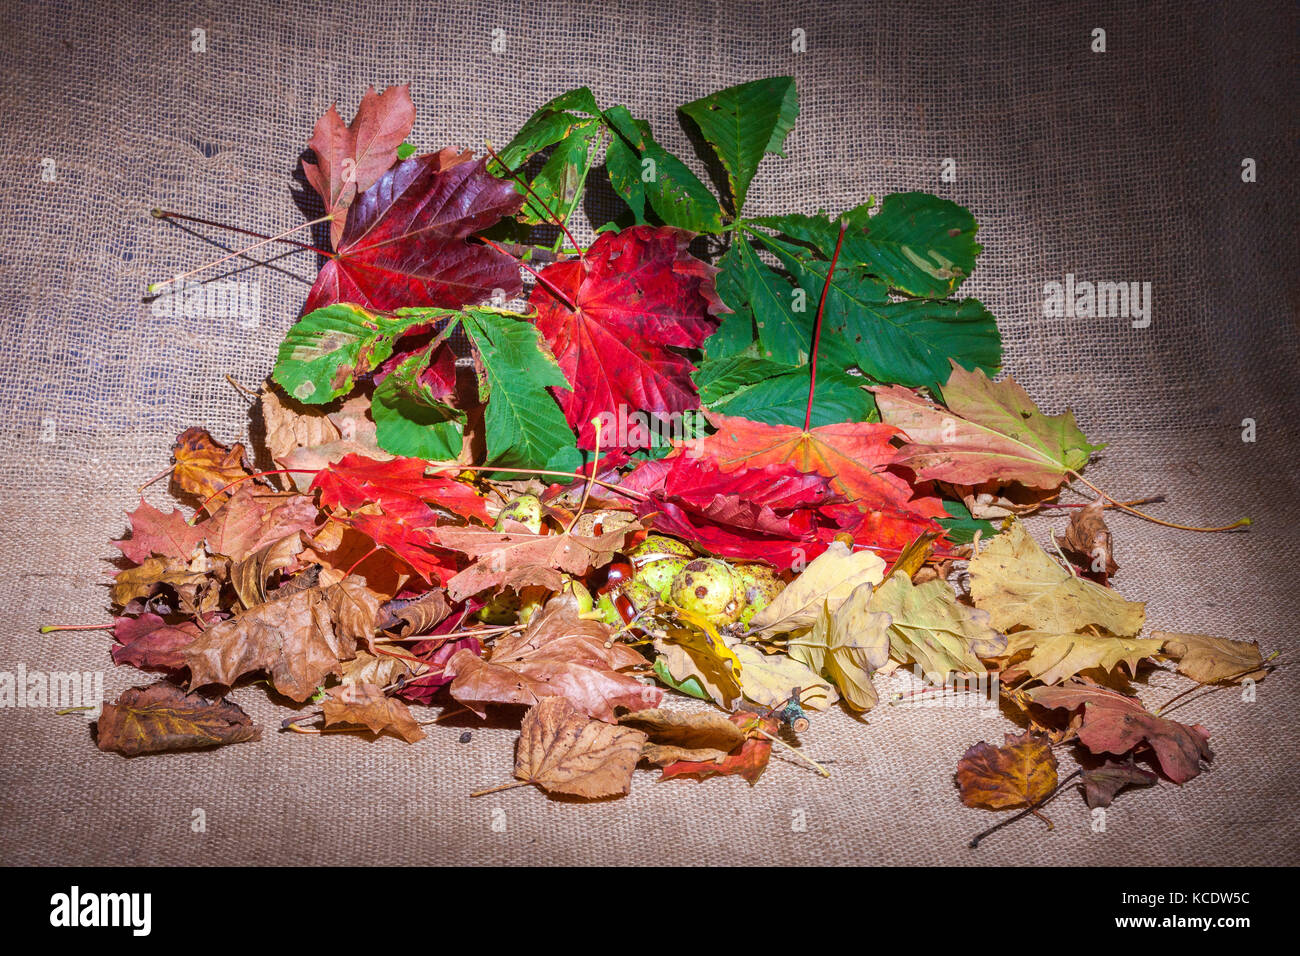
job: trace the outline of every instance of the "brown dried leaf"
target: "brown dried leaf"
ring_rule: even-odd
[[[310,448],[336,441],[341,438],[341,432],[325,411],[318,406],[309,406],[286,396],[268,379],[260,394],[261,409],[265,430],[266,445],[271,457],[278,463],[295,448]]]
[[[1085,800],[1089,808],[1106,807],[1110,805],[1118,792],[1125,787],[1130,785],[1147,786],[1157,782],[1158,776],[1154,773],[1138,768],[1131,762],[1126,763],[1108,760],[1100,767],[1085,771],[1083,777]]]
[[[1045,798],[1057,786],[1057,762],[1047,739],[1026,734],[1005,736],[1005,746],[995,747],[982,741],[969,748],[959,762],[956,777],[965,806],[998,809],[1032,805]]]
[[[1155,631],[1152,635],[1154,639],[1162,640],[1165,653],[1178,660],[1178,672],[1200,683],[1214,683],[1220,681],[1239,683],[1245,679],[1258,680],[1267,674],[1267,669],[1250,670],[1263,662],[1262,654],[1257,643],[1220,638],[1199,634]]]
[[[404,702],[384,695],[381,687],[371,684],[346,684],[329,690],[322,704],[326,727],[339,723],[363,725],[376,735],[387,731],[413,744],[426,736]]]
[[[449,659],[444,673],[454,678],[449,689],[453,697],[483,717],[485,703],[535,704],[547,697],[562,696],[593,717],[614,722],[616,706],[636,710],[659,705],[663,690],[641,683],[621,670],[646,665],[645,659],[635,650],[620,643],[604,646],[613,629],[599,621],[580,618],[572,595],[563,595],[549,601],[524,629],[508,633],[497,641],[488,660],[462,648]]]
[[[652,709],[626,714],[619,718],[620,724],[644,731],[651,739],[643,746],[642,759],[661,767],[680,760],[692,761],[722,760],[734,749],[744,743],[747,734],[726,716],[715,711],[684,712],[659,709]]]
[[[577,576],[609,563],[625,543],[628,535],[642,526],[638,521],[625,527],[598,535],[506,533],[484,528],[450,527],[437,529],[438,544],[476,559],[475,563],[447,581],[447,591],[452,601],[460,601],[486,590],[508,587],[518,590],[531,585],[543,586],[552,591],[559,591],[563,585],[562,571]]]
[[[385,608],[381,626],[388,631],[395,630],[398,637],[416,636],[429,632],[451,612],[452,608],[441,589],[433,589],[394,611]]]
[[[364,643],[372,652],[377,618],[384,597],[367,586],[365,581],[359,575],[352,575],[324,590],[334,621],[335,630],[356,645]]]
[[[243,675],[260,670],[266,670],[275,689],[299,703],[311,697],[327,675],[338,668],[340,662],[355,657],[355,643],[333,630],[328,604],[319,588],[312,588],[256,606],[235,617],[211,626],[185,650],[185,660],[191,671],[191,688],[214,684],[230,685]]]
[[[518,779],[541,786],[545,791],[594,798],[626,794],[630,790],[632,775],[647,737],[640,731],[590,719],[564,697],[548,697],[539,701],[523,718],[516,756],[515,775]]]
[[[185,563],[172,558],[150,557],[137,566],[124,569],[118,572],[110,589],[110,598],[114,604],[124,606],[133,599],[151,595],[159,585],[170,585],[187,604],[197,607],[200,603],[199,595],[210,590],[208,573],[193,570]]]
[[[1118,570],[1112,551],[1112,536],[1104,520],[1104,499],[1098,498],[1083,508],[1077,509],[1071,517],[1063,542],[1064,550],[1082,563],[1081,567],[1088,569],[1094,574],[1101,575],[1102,582]]]
[[[241,708],[224,698],[214,701],[196,693],[189,693],[165,680],[152,685],[132,688],[124,692],[115,703],[104,705],[96,730],[98,747],[102,750],[119,752],[127,756],[200,747],[209,747],[260,739],[260,731]]]
[[[299,564],[298,557],[307,544],[304,534],[296,531],[261,548],[241,561],[234,563],[231,570],[232,584],[244,606],[250,608],[267,600],[266,584],[277,571],[287,571]]]

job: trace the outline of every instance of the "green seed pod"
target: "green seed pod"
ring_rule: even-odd
[[[737,621],[746,628],[754,616],[771,602],[784,588],[785,584],[768,565],[759,564],[741,566],[736,570],[744,588],[745,606]]]
[[[518,594],[511,590],[505,590],[494,596],[491,601],[478,611],[476,617],[481,621],[488,624],[499,625],[513,624],[518,620],[521,604]]]
[[[694,557],[689,546],[674,539],[651,534],[628,555],[636,569],[636,578],[655,592],[661,600],[670,600],[672,581]]]
[[[688,545],[677,540],[661,535],[651,534],[629,554],[635,566],[667,557],[683,557],[689,559],[694,558],[694,553]]]
[[[542,528],[543,508],[541,501],[535,494],[524,494],[515,498],[498,514],[494,526],[495,531],[505,531],[506,521],[513,521],[524,525],[534,534],[540,533]]]
[[[707,617],[720,626],[734,622],[743,611],[745,600],[743,582],[727,562],[716,559],[698,559],[688,563],[673,580],[671,587],[671,600],[676,606]]]

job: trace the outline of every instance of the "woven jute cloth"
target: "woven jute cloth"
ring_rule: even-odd
[[[750,189],[749,213],[838,210],[897,191],[927,189],[972,209],[986,250],[964,292],[978,297],[999,317],[1009,370],[1050,413],[1071,406],[1091,440],[1109,443],[1087,474],[1116,496],[1165,495],[1156,513],[1196,525],[1252,516],[1250,532],[1198,536],[1113,515],[1121,594],[1147,603],[1149,627],[1258,640],[1265,650],[1296,654],[1297,370],[1295,12],[1293,3],[875,4],[640,2],[222,3],[6,3],[0,41],[0,290],[4,316],[0,378],[0,671],[102,671],[108,699],[149,678],[110,663],[105,632],[38,634],[42,623],[105,621],[110,563],[141,483],[165,466],[176,433],[198,423],[226,442],[249,438],[248,403],[224,378],[260,383],[315,274],[312,254],[276,248],[268,266],[215,270],[248,308],[167,316],[145,301],[146,286],[233,248],[230,235],[165,225],[148,214],[157,205],[273,233],[303,221],[299,161],[315,120],[335,99],[349,117],[367,86],[410,82],[419,113],[412,139],[422,149],[506,142],[533,109],[562,90],[588,84],[603,104],[624,103],[703,174],[674,106],[741,80],[793,74],[803,108],[783,158],[768,158]],[[1260,684],[1254,701],[1231,689],[1194,701],[1177,713],[1211,730],[1213,769],[1190,782],[1122,794],[1100,825],[1074,791],[1052,804],[1053,831],[1028,818],[971,851],[967,839],[1000,817],[961,805],[951,778],[966,747],[1017,729],[1012,720],[972,708],[879,707],[860,721],[838,711],[815,718],[802,746],[833,772],[825,780],[778,752],[762,781],[663,782],[640,770],[628,798],[591,804],[552,800],[529,787],[471,800],[470,791],[510,779],[515,729],[449,721],[420,743],[275,733],[284,714],[257,685],[232,694],[266,730],[263,740],[213,751],[127,760],[95,749],[87,720],[42,709],[0,708],[0,862],[25,864],[522,863],[1296,864],[1297,669],[1282,667]],[[1044,283],[1075,280],[1151,283],[1151,317],[1044,317]],[[1144,701],[1156,705],[1188,684],[1160,671],[1137,682]],[[1041,542],[1066,520],[1038,518],[1029,525]],[[161,481],[145,497],[165,504]]]

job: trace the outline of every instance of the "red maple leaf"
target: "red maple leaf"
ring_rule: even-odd
[[[379,95],[370,86],[363,97],[351,124],[346,126],[334,105],[318,120],[308,145],[314,152],[317,163],[303,162],[303,171],[308,181],[322,198],[327,212],[336,214],[331,226],[331,242],[336,248],[344,229],[346,211],[356,196],[374,184],[396,161],[398,148],[410,133],[415,119],[415,109],[409,94],[409,85],[391,87]]]
[[[729,715],[729,720],[747,732],[747,739],[721,761],[676,761],[664,767],[660,779],[694,779],[701,781],[712,776],[729,775],[739,775],[752,785],[756,783],[768,764],[772,745],[770,739],[759,734],[759,730],[774,735],[778,729],[778,722],[770,717],[763,717],[742,711]]]
[[[399,162],[353,201],[335,254],[322,267],[301,314],[338,302],[347,302],[382,311],[405,307],[428,306],[451,308],[487,299],[498,289],[509,298],[521,289],[517,261],[503,253],[465,239],[518,210],[524,198],[510,183],[495,178],[486,171],[484,160],[472,161],[452,149]]]
[[[489,523],[491,519],[486,508],[486,499],[471,487],[454,479],[437,476],[425,477],[426,463],[420,459],[402,458],[380,461],[352,453],[320,470],[312,481],[311,488],[321,490],[321,502],[324,507],[354,510],[369,504],[377,504],[385,508],[394,504],[409,505],[413,502],[426,502],[464,517],[473,517]]]
[[[132,537],[112,542],[132,563],[141,564],[152,554],[188,561],[196,545],[205,537],[205,528],[190,524],[179,509],[164,513],[141,500],[140,505],[129,515],[132,529]]]
[[[838,423],[805,430],[793,426],[758,423],[739,417],[705,413],[708,420],[718,431],[712,435],[684,443],[688,452],[713,460],[721,471],[732,472],[785,463],[799,471],[828,477],[832,489],[865,510],[894,510],[929,518],[948,517],[939,498],[926,495],[917,496],[915,486],[904,476],[905,471],[895,466],[897,451],[891,440],[901,432],[892,426],[876,423]]]
[[[694,367],[687,358],[671,349],[698,349],[715,328],[714,314],[728,311],[715,292],[713,276],[717,270],[686,252],[691,233],[667,227],[637,226],[617,234],[602,233],[582,258],[558,262],[545,268],[529,299],[537,312],[535,322],[573,389],[556,389],[556,396],[570,426],[578,430],[580,447],[594,448],[595,430],[590,421],[603,413],[618,421],[620,407],[626,416],[641,410],[659,418],[699,407],[698,394],[690,376]],[[615,437],[607,432],[601,443],[606,448],[637,442],[633,436]]]

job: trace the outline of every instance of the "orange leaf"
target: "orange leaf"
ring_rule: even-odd
[[[1027,734],[1005,736],[1005,746],[996,748],[982,741],[969,748],[958,763],[957,778],[962,801],[966,806],[999,809],[1031,805],[1045,798],[1057,786],[1057,763],[1048,738]]]

